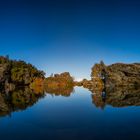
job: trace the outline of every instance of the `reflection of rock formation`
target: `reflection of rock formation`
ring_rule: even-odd
[[[2,94],[0,94],[0,116],[7,114],[9,111],[8,105],[5,101],[5,100]]]
[[[129,87],[125,87],[121,88],[113,88],[112,90],[108,90],[107,89],[106,94],[104,92],[96,93],[97,94],[92,94],[92,98],[93,102],[96,106],[97,107],[99,107],[104,108],[106,104],[107,105],[110,105],[116,107],[134,106],[139,106],[140,104],[140,89],[128,88]],[[105,94],[105,96],[103,95]]]
[[[92,99],[92,103],[95,104],[96,107],[101,108],[103,109],[105,106],[105,102],[102,97],[102,93],[98,94],[93,94],[91,95]]]
[[[37,102],[39,98],[43,97],[44,94],[43,93],[41,94],[37,94],[33,92],[28,88],[23,89],[17,90],[7,94],[5,93],[1,93],[0,96],[0,116],[11,114],[11,112],[19,110],[23,110],[30,106],[31,106]]]
[[[73,77],[71,76],[69,72],[64,72],[64,73],[52,75],[52,76],[45,79],[44,86],[46,92],[57,96],[59,95],[66,96],[71,96],[69,95],[73,92],[74,84]]]
[[[98,90],[96,87],[94,90],[89,90],[92,92],[91,96],[92,100],[92,103],[95,104],[96,107],[99,108],[100,108],[104,109],[106,102],[105,104],[106,98],[106,93],[103,89],[103,92],[102,90]]]
[[[61,95],[62,96],[66,96],[67,97],[71,95],[72,92],[73,94],[74,89],[73,85],[72,87],[66,87],[68,88],[64,87],[66,88],[61,87],[57,88],[47,88],[44,90],[48,93],[46,94],[51,94],[57,96]]]
[[[42,88],[42,86],[34,86],[36,87],[32,89],[28,87],[23,87],[17,90],[8,92],[6,91],[0,93],[0,116],[3,116],[8,115],[15,111],[22,110],[26,109],[26,108],[31,106],[37,102],[41,97],[44,97],[46,91],[48,93],[46,94],[51,94],[57,96],[61,95],[64,96],[70,96],[73,91],[74,91],[74,87],[73,86],[69,87],[63,86],[47,88],[49,87],[45,86],[45,88]]]
[[[140,98],[139,100],[140,94],[140,90],[137,89],[138,86],[139,88],[140,82],[140,64],[136,63],[132,64],[126,64],[118,63],[107,66],[102,62],[99,64],[95,64],[93,68],[92,69],[91,77],[92,77],[91,81],[93,86],[90,88],[88,89],[97,94],[92,95],[93,101],[97,107],[101,107],[102,108],[107,104],[118,107],[130,105],[140,105]],[[106,92],[106,96],[105,100],[101,99],[103,98],[102,94],[104,89]]]
[[[127,86],[126,88],[117,88],[107,92],[107,100],[106,100],[108,104],[111,104],[112,106],[116,106],[120,107],[125,106],[134,106],[132,105],[137,106],[139,106],[140,104],[140,89],[136,89],[130,88],[129,90]]]
[[[27,88],[23,87],[25,88],[20,89],[7,93],[0,93],[0,116],[10,115],[12,112],[20,110],[23,110],[35,104],[39,99],[45,95],[43,91],[47,92],[47,94],[51,94],[56,96],[60,95],[65,96],[70,96],[73,91],[74,91],[73,87],[63,88],[65,87],[53,88],[47,88],[42,90],[38,90],[38,88],[34,88],[32,91],[30,88],[26,87]]]

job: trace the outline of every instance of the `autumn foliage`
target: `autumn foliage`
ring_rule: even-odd
[[[66,94],[64,95],[70,94],[73,90],[74,83],[73,79],[68,72],[63,72],[65,73],[57,74],[56,74],[50,77],[46,78],[44,83],[45,87],[45,91],[51,93],[55,93],[59,95],[60,94]]]
[[[30,83],[30,88],[35,92],[33,93],[39,94],[44,92],[44,79],[42,78],[35,78],[31,84]]]

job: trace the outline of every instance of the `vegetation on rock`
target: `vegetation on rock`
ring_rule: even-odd
[[[68,93],[73,90],[74,83],[74,79],[73,78],[70,74],[69,72],[65,72],[60,74],[55,74],[50,77],[46,78],[44,83],[45,91],[47,92],[56,93],[60,93],[62,92],[70,94]]]
[[[11,87],[11,89],[15,87],[16,86],[22,86],[29,85],[33,82],[35,78],[44,78],[45,73],[44,72],[39,70],[34,66],[30,64],[23,61],[10,60],[8,57],[5,57],[1,56],[0,59],[0,85],[1,89],[6,89]]]
[[[138,87],[140,84],[140,64],[136,63],[132,64],[128,64],[118,63],[107,66],[102,62],[99,64],[95,64],[92,69],[91,78],[91,79],[93,83],[93,87],[96,88],[104,90],[104,89],[111,88],[126,86],[129,87]]]
[[[39,94],[44,93],[44,91],[55,94],[63,94],[67,96],[68,95],[73,91],[73,87],[76,86],[82,86],[89,89],[90,90],[97,93],[104,90],[108,90],[108,91],[113,88],[127,86],[125,87],[130,87],[134,88],[139,86],[140,84],[140,65],[139,63],[129,64],[118,63],[107,66],[105,65],[103,61],[102,60],[99,64],[95,64],[92,68],[91,76],[91,80],[89,80],[83,79],[82,81],[78,82],[74,81],[73,77],[71,76],[69,72],[63,72],[65,73],[51,75],[50,77],[45,78],[45,74],[44,72],[39,70],[34,66],[30,64],[20,60],[19,61],[15,60],[10,60],[8,56],[5,57],[1,56],[0,59],[0,87],[1,91],[4,90],[5,92],[9,92],[15,89],[15,87],[26,86],[30,87],[35,94]]]

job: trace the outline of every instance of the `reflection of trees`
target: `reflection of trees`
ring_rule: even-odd
[[[97,108],[98,107],[104,108],[106,104],[111,105],[115,107],[119,107],[132,106],[139,106],[140,104],[140,89],[127,87],[118,87],[120,88],[107,89],[106,92],[106,96],[104,100],[103,93],[104,92],[99,92],[95,94],[92,94],[92,100],[94,104],[95,104]]]
[[[0,116],[5,115],[7,115],[14,111],[23,110],[35,104],[40,98],[44,96],[43,92],[42,94],[38,94],[34,93],[31,89],[27,88],[23,88],[25,89],[20,89],[7,94],[3,93],[0,94]]]
[[[11,102],[13,106],[14,110],[21,109],[25,109],[29,106],[31,106],[38,101],[39,97],[41,97],[41,95],[38,95],[34,93],[28,88],[24,89],[26,90],[21,90],[15,91],[13,92],[11,98]]]
[[[26,87],[8,93],[2,92],[4,93],[0,93],[0,116],[3,116],[11,114],[14,111],[23,110],[33,105],[42,97],[44,97],[45,93],[43,91],[47,92],[47,94],[51,94],[56,96],[60,95],[65,96],[70,96],[74,89],[72,85],[71,87],[67,87],[51,88],[46,88],[42,90],[38,90],[38,87],[31,90],[30,88]]]
[[[74,83],[73,78],[70,74],[69,72],[64,72],[64,73],[52,75],[52,76],[45,79],[44,86],[46,92],[50,94],[56,95],[56,96],[60,95],[65,96],[70,96],[70,95],[73,91]]]
[[[69,87],[65,87],[53,88],[48,88],[48,87],[44,90],[48,93],[46,94],[51,94],[57,96],[61,95],[64,96],[70,96],[71,94],[74,90],[73,86]]]

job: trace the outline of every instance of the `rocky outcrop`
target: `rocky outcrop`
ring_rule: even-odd
[[[131,64],[115,63],[117,64],[113,64],[107,67],[106,72],[106,84],[105,82],[106,87],[109,87],[110,85],[115,86],[130,86],[128,87],[133,86],[131,87],[139,86],[140,84],[140,64],[134,63],[135,64]]]
[[[104,78],[106,70],[106,67],[102,61],[101,60],[100,64],[96,64],[92,67],[91,78],[92,84],[92,88],[90,88],[90,90],[101,91],[104,89],[105,85]]]
[[[20,60],[18,61],[14,60],[10,60],[8,56],[6,57],[0,56],[0,90],[9,91],[14,90],[15,86],[26,86],[31,84],[34,80],[34,79],[38,78],[42,78],[46,79],[45,78],[44,76],[45,74],[44,72],[37,69],[37,68],[30,64]]]
[[[140,85],[140,64],[138,63],[128,64],[118,63],[107,66],[102,62],[99,64],[95,64],[92,69],[92,75],[91,73],[93,84],[94,87],[99,89],[110,88],[126,86],[131,87],[136,87]]]
[[[56,89],[54,90],[58,89],[58,91],[61,87],[62,89],[72,87],[74,86],[74,82],[73,78],[70,74],[69,72],[65,72],[60,74],[55,74],[51,76],[46,78],[44,84],[45,88],[52,89]]]

